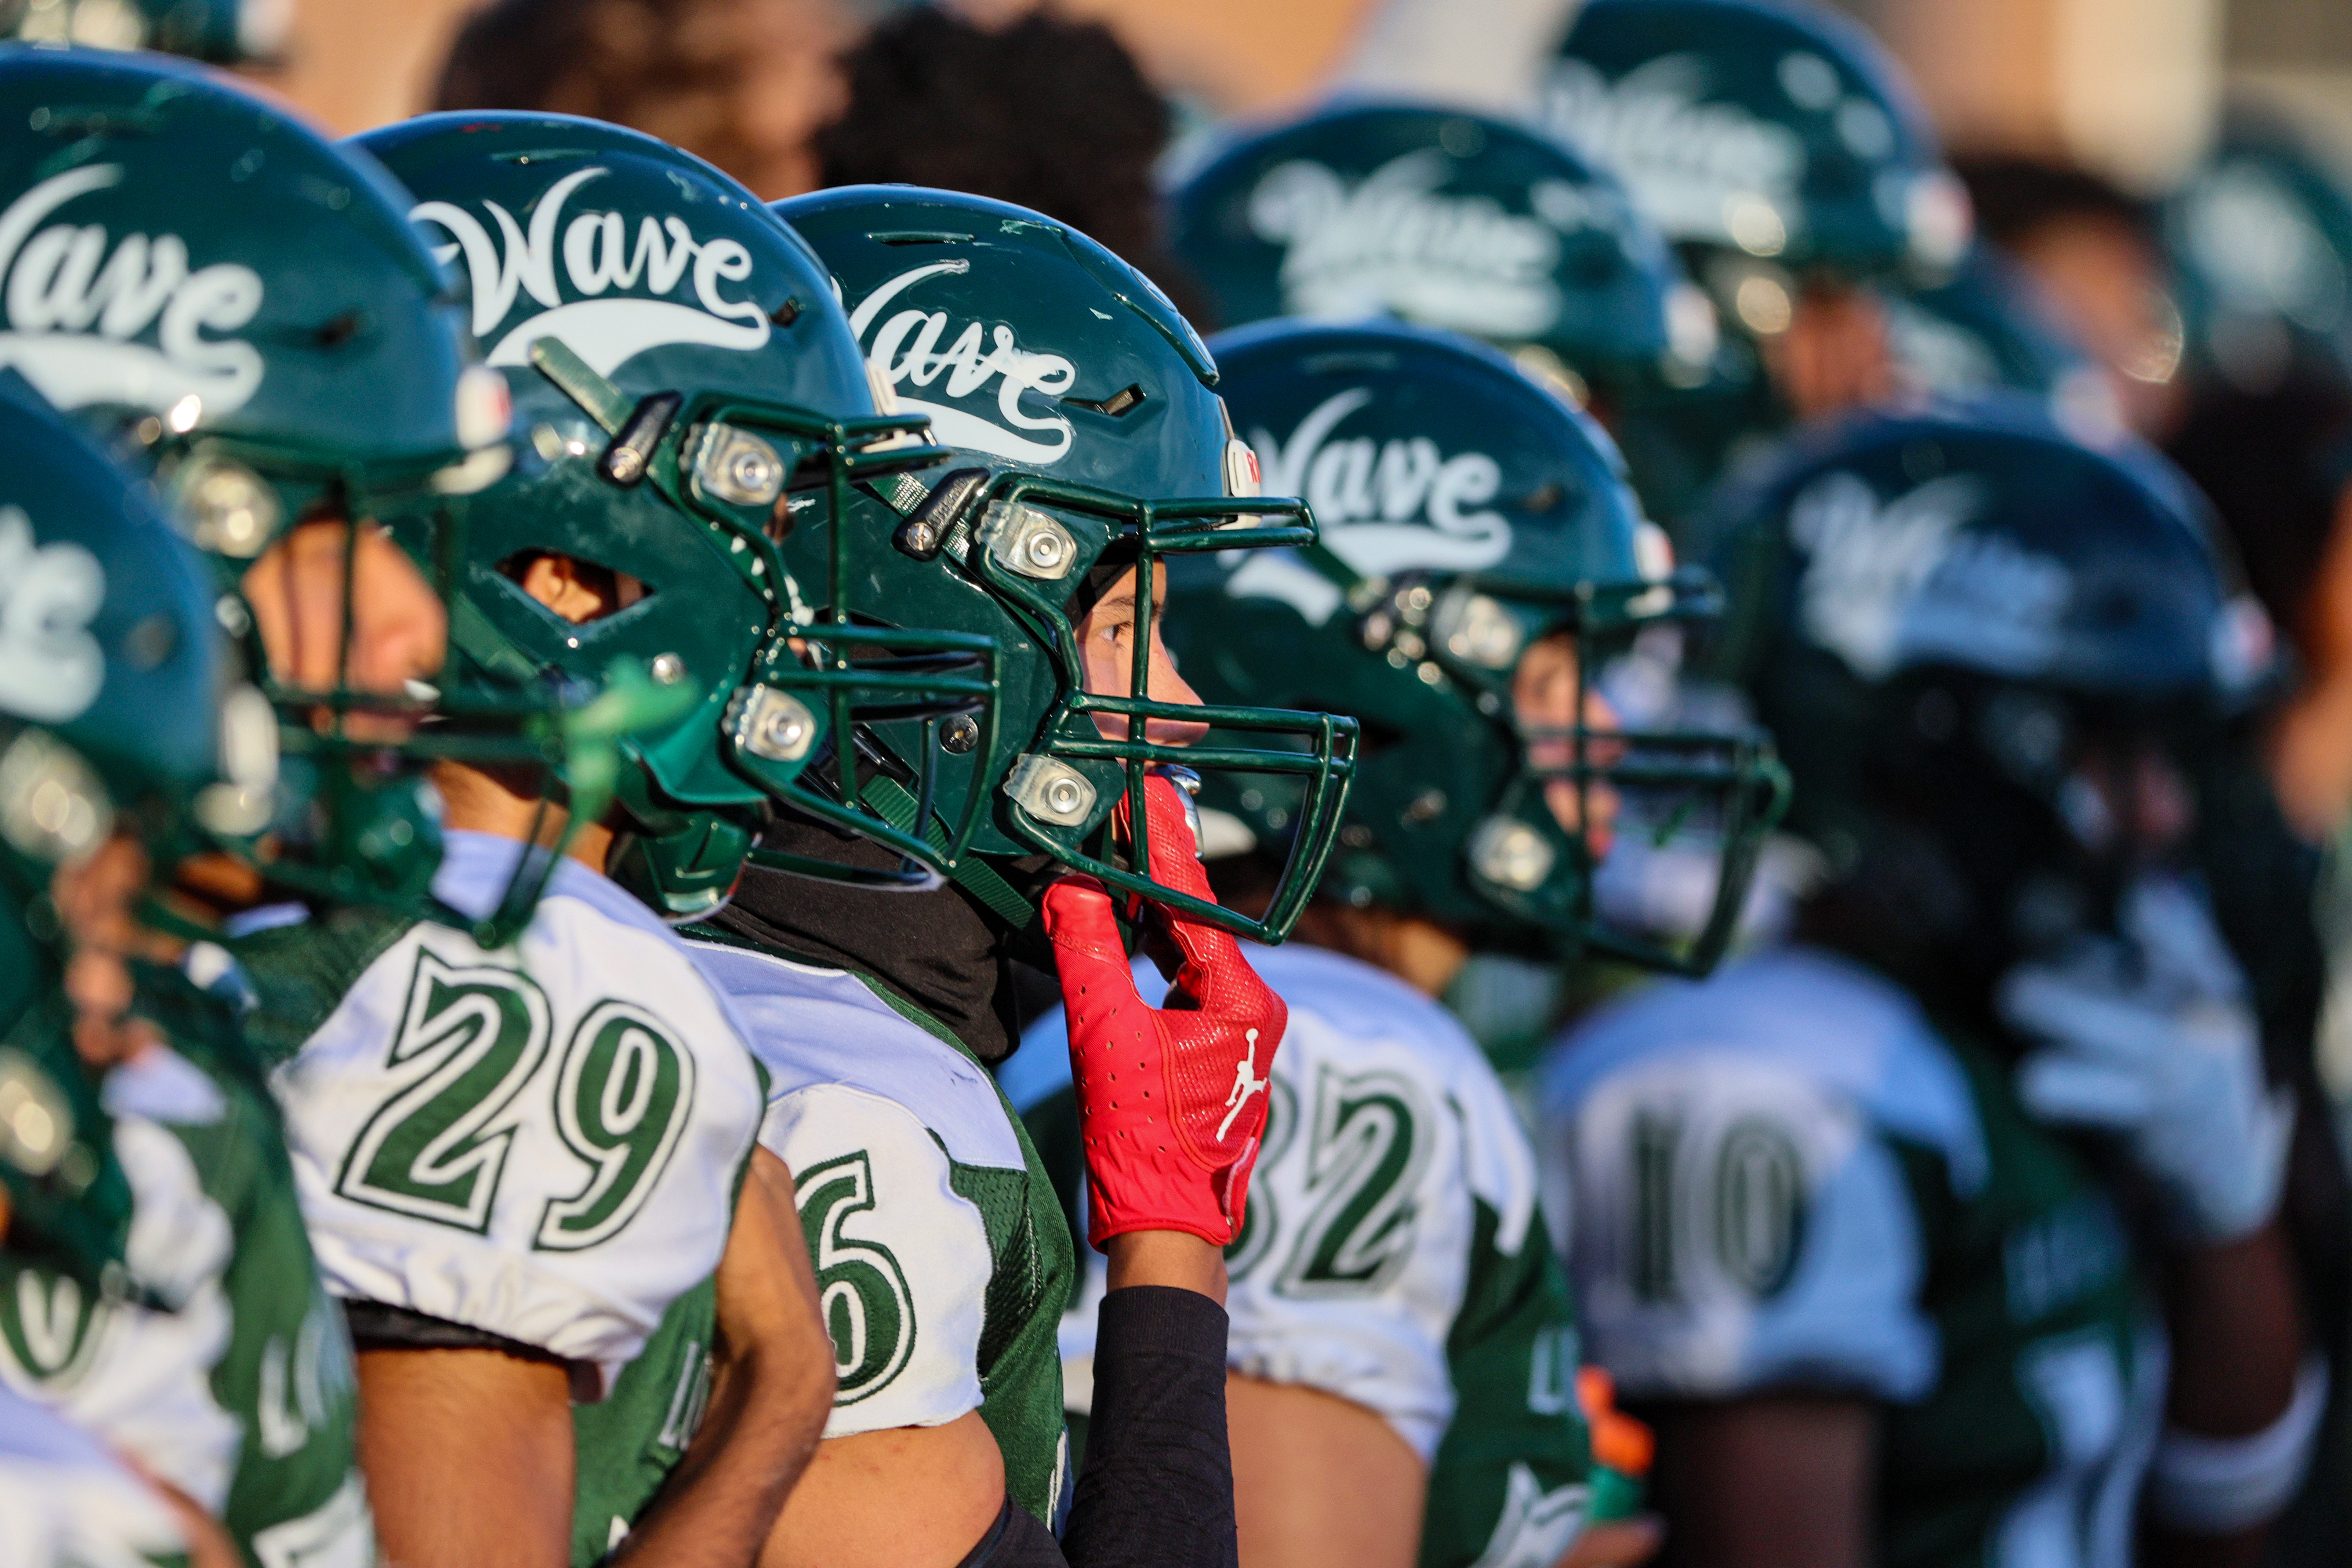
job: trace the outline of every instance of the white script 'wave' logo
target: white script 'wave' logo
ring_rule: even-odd
[[[1265,494],[1304,496],[1316,516],[1321,542],[1356,572],[1367,577],[1386,577],[1408,571],[1475,572],[1495,565],[1509,552],[1514,533],[1499,511],[1481,510],[1501,489],[1501,466],[1486,453],[1465,452],[1447,457],[1426,437],[1379,441],[1368,437],[1333,438],[1339,425],[1374,400],[1372,390],[1360,387],[1329,396],[1304,418],[1283,444],[1261,427],[1250,434],[1263,469]],[[1267,596],[1288,602],[1312,624],[1322,625],[1339,603],[1339,589],[1288,552],[1234,552],[1227,591],[1237,596]]]
[[[581,212],[562,223],[564,205],[580,187],[610,173],[603,167],[577,170],[551,186],[536,201],[528,232],[504,206],[485,198],[480,204],[499,227],[496,242],[476,216],[450,202],[425,201],[411,211],[412,220],[437,225],[455,239],[435,252],[445,265],[462,252],[471,282],[473,335],[485,342],[518,307],[519,293],[542,308],[506,331],[485,353],[493,366],[527,365],[530,345],[541,336],[554,335],[600,374],[608,376],[635,354],[656,347],[691,344],[747,352],[761,348],[772,334],[767,314],[753,300],[727,298],[719,285],[750,278],[754,259],[741,242],[725,237],[698,239],[681,217],[642,216],[633,235],[620,212]],[[567,302],[557,274],[559,228],[563,279],[575,297]],[[690,280],[695,305],[667,299]]]
[[[65,410],[110,404],[163,413],[193,394],[213,414],[233,411],[250,400],[264,376],[263,358],[249,342],[211,334],[234,332],[252,321],[264,300],[260,276],[248,267],[225,262],[192,269],[187,245],[179,235],[126,234],[111,246],[104,226],[43,222],[78,198],[121,184],[121,165],[91,165],[52,176],[17,196],[0,215],[0,278],[5,278],[5,331],[0,331],[0,366],[16,368],[53,405]]]
[[[1810,557],[1799,587],[1801,621],[1807,634],[1865,679],[1877,679],[1911,662],[1948,657],[1998,673],[2026,675],[2046,668],[2055,658],[2073,586],[2072,571],[2055,560],[2028,551],[2006,536],[1963,531],[1986,505],[1983,486],[1972,476],[1953,475],[1929,481],[1883,504],[1864,479],[1839,470],[1817,479],[1794,500],[1790,515],[1790,537]]]
[[[63,723],[79,717],[97,698],[104,679],[103,651],[87,628],[104,598],[105,577],[97,558],[84,546],[66,540],[37,546],[28,516],[19,507],[0,507],[0,710],[39,722]]]
[[[1721,241],[1735,239],[1729,226],[1743,199],[1767,201],[1787,222],[1800,208],[1795,197],[1808,163],[1803,141],[1790,129],[1759,118],[1739,104],[1704,100],[1708,82],[1699,58],[1680,53],[1650,60],[1612,84],[1589,64],[1573,58],[1559,60],[1543,88],[1542,117],[1550,128],[1619,172],[1646,216],[1675,239]]]
[[[1559,231],[1596,226],[1591,202],[1567,182],[1547,182],[1531,193],[1541,217],[1511,214],[1491,196],[1439,195],[1452,172],[1451,161],[1436,149],[1423,149],[1397,158],[1352,184],[1324,164],[1298,159],[1267,170],[1249,196],[1248,217],[1258,237],[1287,247],[1279,271],[1285,306],[1291,313],[1328,319],[1352,319],[1389,312],[1425,323],[1491,337],[1534,337],[1551,328],[1561,304],[1552,275],[1559,256]]]
[[[1022,393],[1032,389],[1050,401],[1067,392],[1075,383],[1075,367],[1066,356],[1021,349],[1009,324],[967,321],[944,351],[938,346],[950,325],[947,313],[913,307],[883,316],[890,302],[929,278],[966,274],[971,262],[960,258],[914,268],[884,282],[859,302],[849,321],[871,370],[892,387],[903,410],[926,416],[941,444],[1029,463],[1049,466],[1068,453],[1073,438],[1072,426],[1060,413],[1031,414],[1021,407]],[[974,413],[910,396],[905,387],[930,388],[944,371],[948,375],[940,394],[957,400],[982,395],[996,380],[995,410],[1002,425]]]

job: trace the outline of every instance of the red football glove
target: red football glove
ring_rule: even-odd
[[[1138,1230],[1182,1230],[1223,1247],[1241,1232],[1247,1184],[1265,1123],[1272,1059],[1286,1026],[1286,1007],[1249,966],[1232,933],[1148,905],[1182,956],[1166,1006],[1156,1010],[1140,1001],[1106,889],[1092,878],[1066,877],[1049,887],[1042,901],[1045,931],[1055,946],[1087,1168],[1090,1241],[1099,1251],[1109,1237]],[[1155,774],[1145,781],[1154,879],[1203,899],[1212,898],[1174,784]]]

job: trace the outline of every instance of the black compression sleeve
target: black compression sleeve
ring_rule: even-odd
[[[1062,1548],[1073,1568],[1234,1568],[1237,1559],[1225,1394],[1228,1319],[1223,1310],[1205,1295],[1176,1287],[1137,1286],[1111,1291],[1100,1304],[1094,1368],[1094,1394],[1087,1451]]]

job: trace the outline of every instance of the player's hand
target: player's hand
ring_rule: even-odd
[[[2002,979],[1996,1000],[2001,1017],[2039,1046],[2018,1068],[2018,1088],[2028,1109],[2046,1121],[2103,1130],[2116,1136],[2163,1194],[2184,1239],[2214,1246],[2249,1235],[2272,1217],[2280,1197],[2292,1123],[2292,1096],[2270,1089],[2264,1077],[2256,1020],[2200,900],[2179,884],[2147,879],[2134,888],[2125,902],[2126,941],[2086,943],[2061,962],[2020,965]]]
[[[1232,933],[1145,906],[1181,956],[1165,1007],[1152,1009],[1139,997],[1107,890],[1094,879],[1070,876],[1050,886],[1042,900],[1045,927],[1056,950],[1087,1163],[1090,1242],[1099,1250],[1111,1237],[1139,1230],[1185,1231],[1222,1248],[1238,1235],[1265,1118],[1272,1061],[1286,1025],[1286,1007],[1249,966]],[[1145,782],[1153,878],[1204,900],[1211,896],[1174,784],[1156,774]]]

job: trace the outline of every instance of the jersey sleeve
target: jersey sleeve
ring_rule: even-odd
[[[330,1292],[477,1328],[595,1370],[599,1394],[641,1351],[671,1303],[713,1273],[727,1240],[736,1181],[764,1109],[758,1077],[732,1017],[670,937],[629,927],[569,898],[548,898],[518,949],[486,953],[457,931],[420,924],[368,956],[367,968],[334,992],[341,999],[275,1072],[303,1215]]]
[[[1546,1127],[1547,1150],[1566,1162],[1570,1262],[1593,1355],[1631,1395],[1721,1398],[1774,1388],[1808,1387],[1901,1402],[1918,1398],[1934,1382],[1938,1339],[1920,1300],[1926,1244],[1899,1152],[1846,1096],[1788,1067],[1728,1053],[1695,1052],[1636,1062],[1596,1080]]]
[[[0,1253],[0,1382],[57,1409],[70,1422],[106,1439],[214,1512],[226,1502],[242,1436],[238,1419],[220,1404],[212,1375],[228,1348],[233,1322],[224,1281],[235,1246],[229,1218],[205,1193],[186,1152],[166,1129],[140,1116],[117,1114],[113,1141],[135,1197],[126,1257],[134,1277],[176,1305],[171,1311],[90,1290],[29,1258]]]
[[[955,1190],[950,1158],[914,1113],[887,1099],[843,1084],[817,1084],[785,1094],[770,1106],[761,1142],[793,1171],[803,1226],[812,1257],[839,1382],[826,1438],[903,1426],[940,1425],[980,1407],[983,1397],[979,1371],[992,1261],[984,1218],[976,1205]]]
[[[1503,1250],[1504,1217],[1483,1202],[1477,1205],[1469,1285],[1445,1348],[1457,1405],[1431,1470],[1420,1560],[1423,1568],[1495,1563],[1551,1564],[1566,1551],[1582,1524],[1589,1497],[1590,1439],[1574,1389],[1580,1349],[1564,1271],[1541,1224],[1525,1226],[1517,1252]]]

